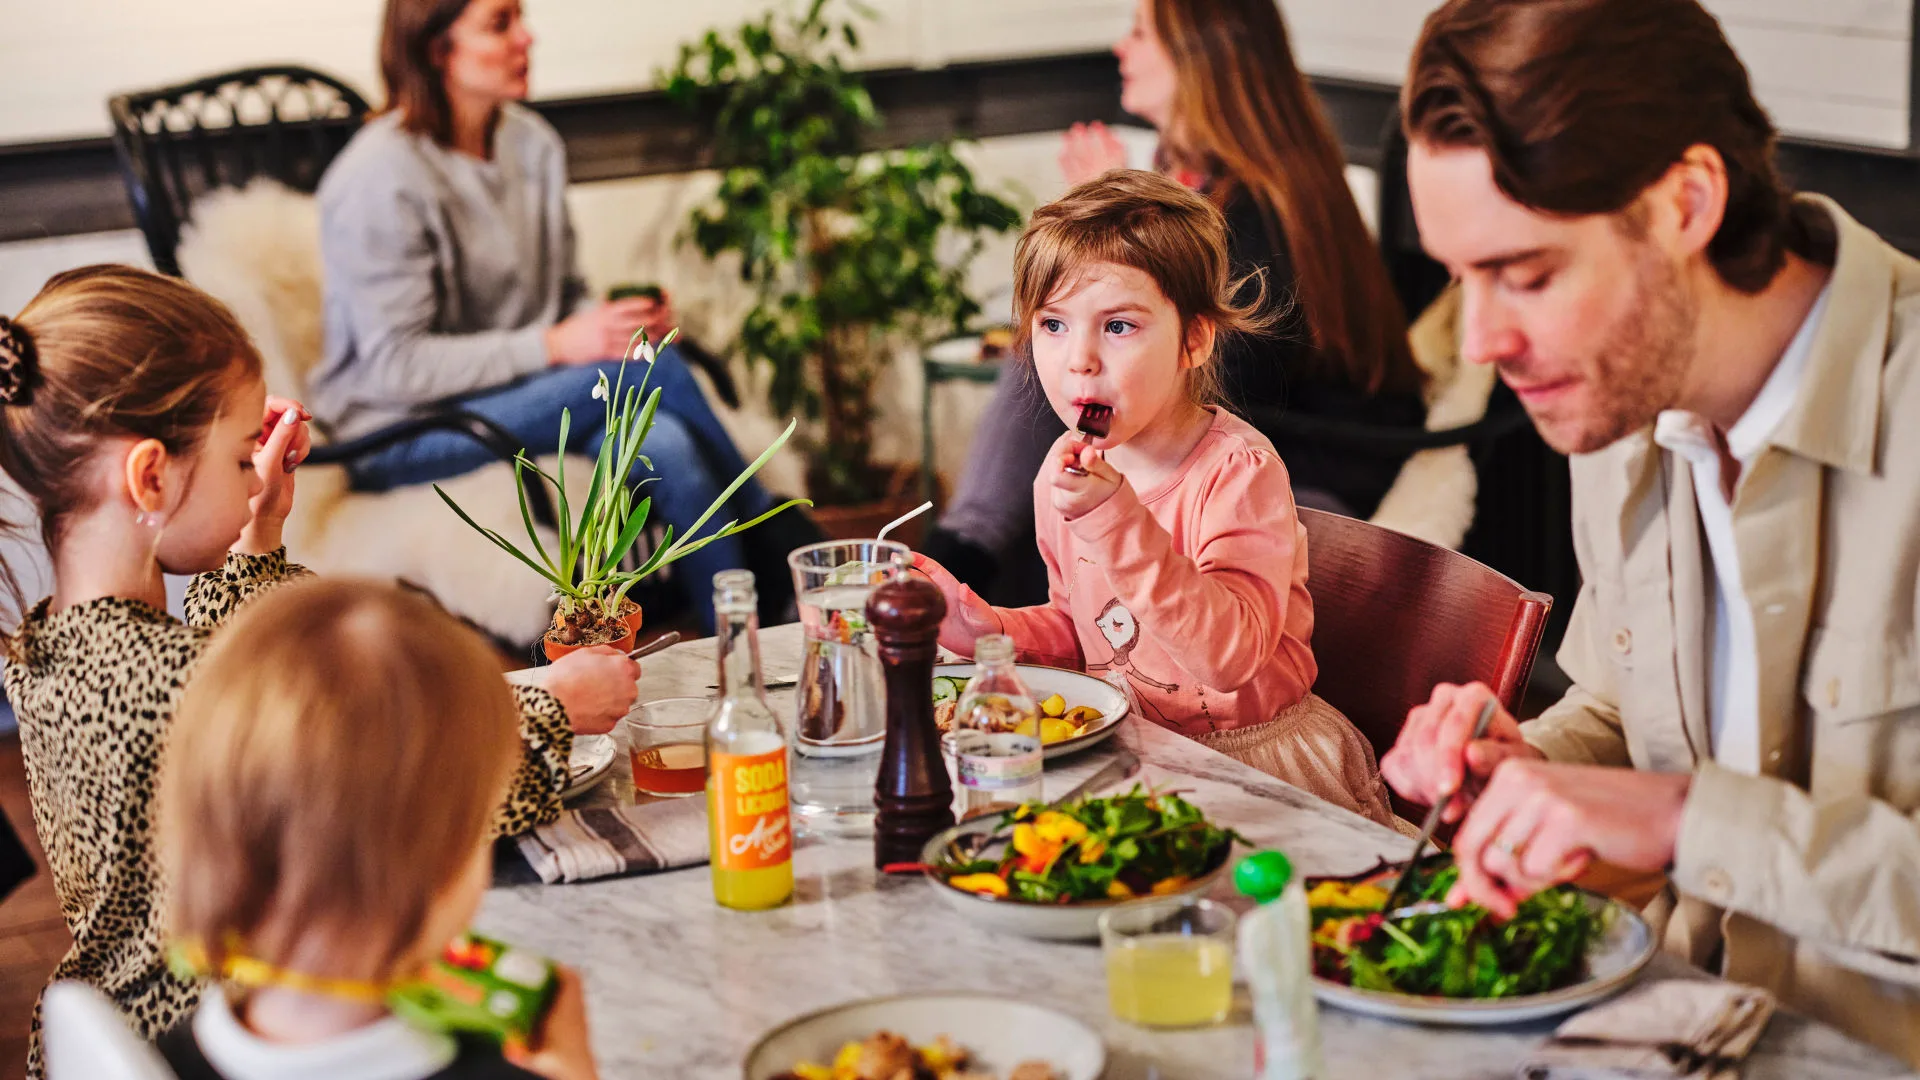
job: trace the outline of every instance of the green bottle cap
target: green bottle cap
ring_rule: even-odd
[[[1234,872],[1235,886],[1240,893],[1263,904],[1277,899],[1293,879],[1293,869],[1290,861],[1282,852],[1266,850],[1253,853],[1240,862]]]

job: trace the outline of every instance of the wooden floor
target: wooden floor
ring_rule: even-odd
[[[32,853],[40,872],[0,904],[0,1080],[20,1080],[23,1076],[31,1014],[38,994],[70,943],[43,853],[34,831],[18,737],[10,733],[0,738],[0,806]]]

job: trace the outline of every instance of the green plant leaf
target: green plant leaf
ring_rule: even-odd
[[[551,573],[495,531],[479,524],[446,493],[437,483],[432,487],[442,499],[465,523],[548,581],[560,592],[571,595],[578,595],[572,586]]]

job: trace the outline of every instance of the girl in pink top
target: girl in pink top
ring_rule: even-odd
[[[940,586],[950,605],[940,643],[967,656],[980,635],[1008,633],[1025,661],[1087,670],[1128,690],[1144,717],[1383,824],[1394,822],[1370,745],[1342,714],[1309,692],[1318,670],[1309,645],[1313,624],[1305,533],[1295,513],[1287,471],[1268,440],[1240,418],[1214,406],[1212,356],[1217,335],[1259,329],[1252,305],[1235,304],[1222,216],[1211,203],[1158,173],[1118,171],[1081,185],[1035,214],[1016,251],[1017,325],[1051,407],[1071,428],[1089,403],[1112,407],[1110,432],[1094,441],[1072,431],[1061,440],[1034,483],[1038,546],[1050,572],[1050,603],[1023,609],[993,608],[924,556],[917,565]]]

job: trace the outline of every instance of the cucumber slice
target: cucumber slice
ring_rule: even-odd
[[[932,681],[932,696],[935,704],[951,700],[957,700],[967,680],[949,676],[937,676]]]

